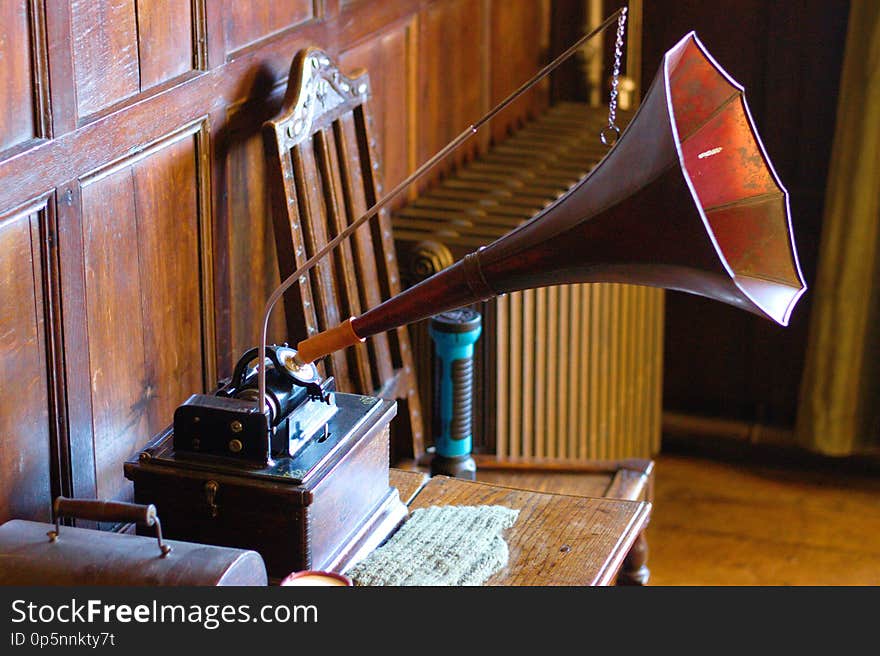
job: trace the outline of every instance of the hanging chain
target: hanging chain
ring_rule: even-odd
[[[627,17],[627,7],[623,6],[618,21],[615,46],[614,61],[612,73],[611,91],[610,95],[608,125],[600,131],[600,138],[603,144],[610,146],[616,142],[621,132],[620,128],[616,124],[616,115],[618,94],[619,78],[626,19]],[[611,138],[612,132],[614,136]]]

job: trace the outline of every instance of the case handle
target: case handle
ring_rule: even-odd
[[[160,555],[163,559],[173,549],[168,545],[163,543],[161,525],[156,508],[153,504],[139,504],[101,500],[72,499],[60,496],[55,499],[53,506],[55,529],[47,533],[51,542],[55,542],[60,535],[60,521],[62,517],[71,517],[99,521],[134,522],[148,526],[155,526]]]

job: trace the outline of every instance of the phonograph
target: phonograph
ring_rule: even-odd
[[[714,60],[693,32],[687,35],[665,54],[655,80],[623,134],[614,125],[614,92],[609,123],[600,138],[618,137],[604,159],[572,188],[524,224],[440,272],[340,325],[302,340],[295,346],[265,344],[269,315],[282,294],[358,228],[527,89],[548,74],[592,36],[618,22],[618,54],[626,12],[622,8],[446,146],[318,251],[276,289],[265,306],[260,344],[242,356],[229,381],[214,394],[195,394],[175,412],[173,427],[126,465],[126,475],[134,481],[136,499],[157,504],[170,537],[255,549],[264,556],[270,575],[280,577],[296,569],[343,569],[384,538],[405,517],[405,509],[388,483],[388,423],[396,410],[393,401],[335,392],[332,379],[320,377],[314,361],[373,335],[508,292],[572,282],[623,282],[689,292],[724,302],[785,325],[805,288],[792,235],[787,193],[774,170],[756,132],[741,88]]]

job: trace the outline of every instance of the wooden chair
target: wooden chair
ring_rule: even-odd
[[[300,51],[293,60],[283,105],[278,115],[263,125],[269,171],[276,241],[281,278],[286,278],[318,250],[372,206],[381,192],[379,165],[368,106],[370,84],[366,72],[360,70],[350,77],[342,74],[323,51],[311,48]],[[389,216],[384,212],[361,228],[289,290],[283,299],[289,335],[304,337],[326,329],[377,304],[401,290]],[[338,390],[398,399],[399,407],[392,437],[392,458],[419,457],[424,451],[422,418],[407,330],[403,328],[373,337],[356,347],[330,355],[325,373],[335,377]]]

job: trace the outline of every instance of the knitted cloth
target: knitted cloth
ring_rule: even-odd
[[[507,564],[509,553],[507,544],[501,536],[502,531],[514,524],[520,511],[501,506],[433,506],[413,511],[412,515],[390,539],[346,573],[357,586],[479,586],[493,574]]]

